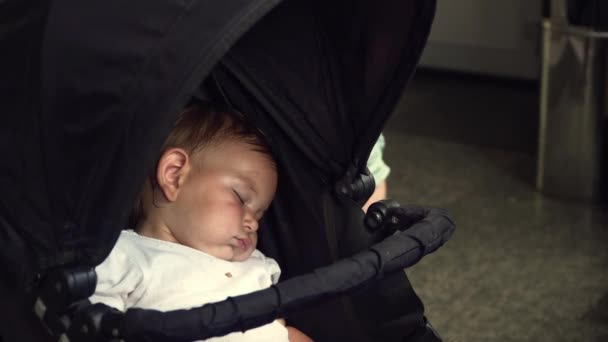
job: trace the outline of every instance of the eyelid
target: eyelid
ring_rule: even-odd
[[[245,201],[242,195],[235,189],[233,189],[233,192],[241,203],[241,204],[245,204]]]

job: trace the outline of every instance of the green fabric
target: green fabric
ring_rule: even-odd
[[[386,180],[386,179],[390,173],[390,167],[384,162],[383,157],[383,153],[385,146],[385,139],[383,134],[381,134],[375,144],[372,150],[368,159],[367,166],[371,173],[374,177],[376,184]]]

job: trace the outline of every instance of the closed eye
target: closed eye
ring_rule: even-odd
[[[240,202],[241,204],[245,204],[245,202],[243,198],[237,191],[233,189],[233,192],[237,198]]]

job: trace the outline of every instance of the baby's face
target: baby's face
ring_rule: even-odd
[[[277,181],[276,169],[269,156],[253,150],[252,145],[233,139],[207,147],[191,156],[193,168],[184,181],[184,185],[171,209],[170,214],[167,218],[167,224],[173,235],[180,243],[225,260],[240,261],[246,260],[256,248],[258,223],[274,197]]]

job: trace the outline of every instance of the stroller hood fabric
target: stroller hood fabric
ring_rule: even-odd
[[[261,229],[260,248],[277,259],[289,278],[355,253],[371,243],[364,229],[359,203],[335,191],[336,185],[363,169],[370,150],[393,109],[422,52],[434,14],[435,1],[284,1],[275,0],[185,1],[170,0],[92,1],[59,0],[22,4],[14,1],[6,6],[16,16],[2,21],[1,42],[8,52],[4,57],[1,102],[4,123],[0,127],[0,149],[5,157],[0,163],[0,187],[5,193],[0,200],[0,265],[9,273],[6,281],[29,290],[46,270],[66,265],[97,266],[109,253],[119,233],[126,226],[130,208],[180,108],[197,94],[226,102],[244,113],[269,136],[279,169],[279,191]],[[368,292],[337,299],[303,311],[292,320],[323,341],[351,335],[351,340],[398,340],[423,321],[423,307],[403,273],[389,276]]]

